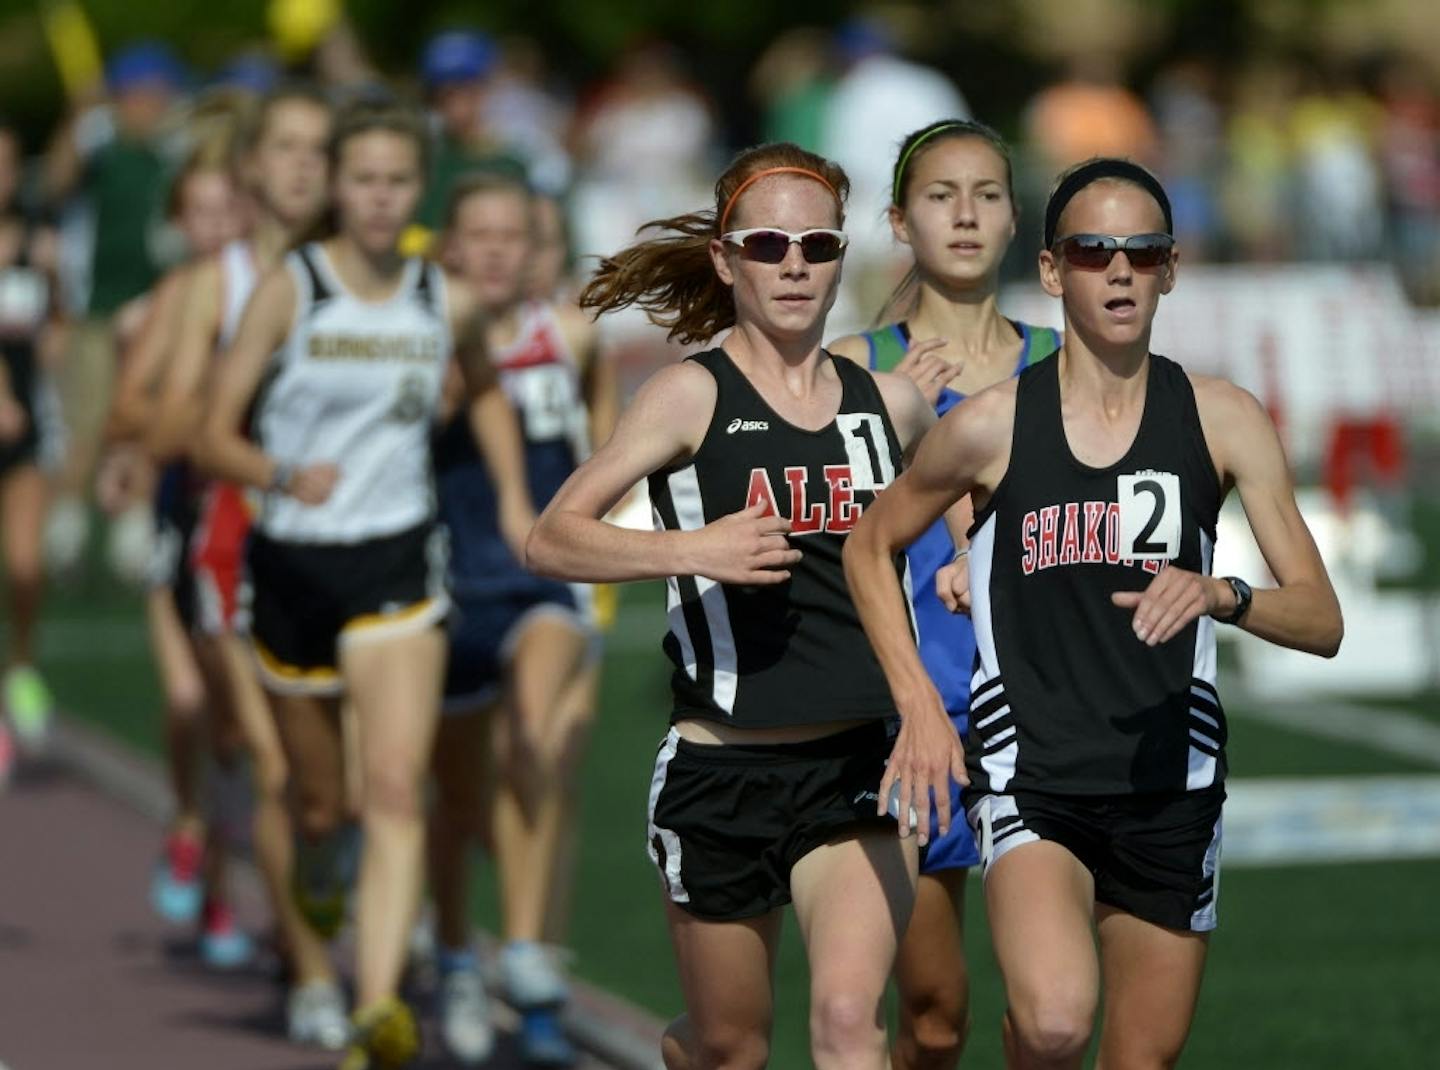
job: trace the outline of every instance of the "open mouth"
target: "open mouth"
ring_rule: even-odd
[[[1115,297],[1106,302],[1104,306],[1107,311],[1117,318],[1126,319],[1130,318],[1135,314],[1137,306],[1133,299],[1126,297]]]

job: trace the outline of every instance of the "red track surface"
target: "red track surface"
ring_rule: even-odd
[[[222,976],[201,967],[187,934],[170,930],[150,912],[147,901],[150,870],[158,849],[160,833],[155,824],[64,771],[47,769],[20,776],[0,796],[0,1068],[19,1070],[329,1070],[339,1061],[334,1055],[297,1048],[282,1038],[282,989],[260,968]],[[252,881],[239,881],[236,894],[240,922],[253,933],[263,924],[265,914]],[[503,1037],[491,1066],[498,1070],[519,1066],[511,1039]],[[446,1067],[431,1031],[419,1070]],[[588,1059],[582,1068],[605,1066]]]

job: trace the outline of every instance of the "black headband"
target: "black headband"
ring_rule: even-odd
[[[1046,207],[1044,231],[1045,248],[1051,248],[1055,242],[1057,224],[1064,209],[1077,193],[1096,181],[1109,178],[1121,179],[1134,183],[1150,193],[1160,206],[1164,216],[1166,233],[1173,235],[1173,222],[1170,202],[1162,186],[1148,170],[1127,160],[1115,158],[1101,158],[1080,166],[1065,178],[1050,197]]]

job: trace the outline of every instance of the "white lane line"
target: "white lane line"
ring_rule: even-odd
[[[1336,701],[1281,702],[1250,698],[1232,691],[1227,712],[1307,734],[1338,741],[1361,744],[1373,750],[1440,767],[1440,723],[1404,711]]]
[[[1225,807],[1222,867],[1246,867],[1440,857],[1440,775],[1395,775],[1383,776],[1324,778],[1242,778],[1228,781]]]

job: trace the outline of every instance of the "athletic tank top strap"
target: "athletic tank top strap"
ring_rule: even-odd
[[[869,350],[869,366],[871,370],[890,371],[903,359],[910,342],[909,328],[903,321],[864,332],[862,336],[866,339]]]
[[[1221,481],[1205,438],[1192,383],[1180,364],[1161,355],[1151,354],[1151,382],[1158,382],[1165,398],[1165,408],[1179,413],[1186,446],[1184,453],[1184,477],[1188,486],[1200,488],[1204,491],[1195,494],[1190,504],[1200,528],[1214,544],[1217,534],[1216,526],[1221,503]]]
[[[438,264],[428,261],[423,263],[417,277],[415,292],[418,300],[437,317],[445,318],[447,314],[444,304],[443,284],[442,280],[443,270]]]
[[[1012,473],[1038,463],[1050,464],[1061,455],[1057,450],[1069,451],[1061,426],[1058,443],[1047,409],[1059,405],[1058,360],[1045,360],[1038,364],[1030,364],[1017,374],[1015,410],[1012,429],[1010,460],[1006,472],[982,509],[977,511],[967,537],[972,539],[1005,500]]]
[[[1054,328],[1034,325],[1014,320],[1010,321],[1021,335],[1023,343],[1020,365],[1020,370],[1055,354],[1060,347],[1062,338],[1060,332]]]
[[[224,349],[232,342],[247,303],[258,281],[258,272],[252,244],[244,240],[236,240],[226,244],[219,255],[222,275],[222,314],[219,335],[219,348]]]
[[[308,243],[295,251],[293,255],[301,276],[307,284],[307,303],[311,310],[337,297],[337,288],[332,285],[318,263],[319,250],[315,243]]]

